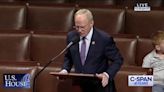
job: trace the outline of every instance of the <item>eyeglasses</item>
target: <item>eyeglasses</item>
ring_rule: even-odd
[[[75,28],[77,30],[84,30],[88,24],[84,25],[86,26],[73,26],[73,28]]]

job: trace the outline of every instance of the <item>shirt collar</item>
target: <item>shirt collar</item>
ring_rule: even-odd
[[[153,57],[155,58],[159,58],[159,57],[156,52],[156,50],[153,50]]]

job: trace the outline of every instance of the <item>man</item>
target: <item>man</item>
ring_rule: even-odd
[[[70,43],[72,38],[76,35],[77,31],[80,35],[80,41],[69,48],[65,55],[63,69],[59,72],[62,73],[69,73],[73,65],[76,73],[92,74],[96,74],[96,76],[100,79],[93,79],[87,78],[76,80],[75,79],[75,84],[79,85],[81,88],[83,92],[107,92],[106,89],[109,92],[115,92],[115,88],[114,83],[113,81],[114,77],[119,70],[121,66],[123,63],[123,59],[118,50],[112,37],[111,37],[104,32],[99,30],[94,27],[94,22],[92,13],[87,9],[80,9],[75,13],[74,20],[75,24],[74,29],[75,27],[76,31],[72,31],[68,33],[67,42]],[[109,64],[110,60],[113,63]]]
[[[158,32],[154,34],[152,38],[152,42],[154,46],[154,49],[144,57],[142,67],[145,68],[153,68],[154,84],[152,88],[152,92],[164,92],[164,31],[158,31]]]

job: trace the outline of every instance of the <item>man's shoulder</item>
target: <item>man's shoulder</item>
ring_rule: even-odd
[[[96,28],[94,28],[95,32],[95,34],[96,32],[98,36],[99,34],[99,37],[108,38],[112,37],[106,32],[100,29]]]
[[[76,35],[78,33],[75,31],[69,31],[67,35],[70,36]]]
[[[154,58],[154,55],[155,51],[153,50],[147,54],[144,58],[144,60],[148,60]]]
[[[67,38],[68,39],[72,39],[73,36],[73,38],[76,37],[80,37],[79,33],[76,31],[70,31],[69,33],[68,31]]]

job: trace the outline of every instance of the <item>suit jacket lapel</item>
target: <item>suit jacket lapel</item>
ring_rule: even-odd
[[[74,54],[74,58],[76,58],[76,60],[80,62],[81,61],[80,57],[79,48],[79,44],[78,43],[72,46],[72,50]]]
[[[96,48],[95,49],[96,41],[96,31],[97,30],[93,29],[93,34],[91,40],[89,49],[86,59],[85,64],[87,64],[90,60],[92,58],[90,58],[92,54],[95,54],[93,53]]]

